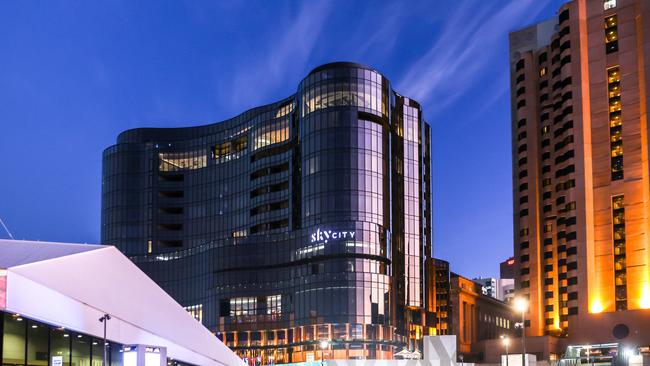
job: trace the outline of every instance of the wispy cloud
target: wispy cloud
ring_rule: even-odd
[[[401,91],[422,102],[435,101],[431,105],[438,110],[448,107],[471,88],[479,88],[486,83],[497,82],[496,77],[490,77],[489,73],[500,74],[486,68],[494,63],[488,60],[495,57],[494,50],[507,36],[508,32],[520,25],[527,24],[537,17],[550,0],[516,0],[503,7],[501,2],[489,3],[485,6],[477,7],[477,2],[466,1],[461,3],[442,26],[442,30],[425,53],[415,61],[398,83]]]
[[[236,73],[232,76],[231,89],[227,91],[233,104],[243,107],[247,107],[264,103],[270,92],[288,78],[295,79],[301,77],[310,56],[316,47],[331,9],[331,3],[326,1],[309,1],[301,3],[297,12],[286,14],[286,19],[271,26],[279,28],[269,32],[270,37],[264,41],[254,58],[237,68]]]
[[[394,2],[382,7],[372,7],[359,19],[358,24],[345,46],[345,48],[353,51],[351,52],[353,59],[362,59],[370,54],[375,59],[388,55],[398,40],[400,34],[400,30],[409,14],[409,8],[398,2]],[[378,23],[378,19],[383,20]]]

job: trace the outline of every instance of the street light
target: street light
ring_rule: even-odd
[[[528,307],[528,303],[526,299],[520,297],[520,298],[515,299],[514,303],[516,311],[521,312],[522,320],[521,326],[522,332],[522,366],[525,366],[525,357],[526,353],[525,346],[525,313]]]
[[[108,314],[104,314],[100,319],[99,317],[99,322],[103,323],[103,332],[104,330],[103,337],[103,361],[102,366],[106,366],[107,364],[107,323],[111,318],[112,317]]]
[[[506,353],[506,366],[508,366],[508,362],[509,354],[508,349],[510,341],[509,337],[505,335],[501,335],[502,342],[505,347]]]
[[[321,350],[321,366],[325,365],[324,364],[324,350],[328,348],[330,343],[330,341],[328,340],[321,340],[319,345]]]

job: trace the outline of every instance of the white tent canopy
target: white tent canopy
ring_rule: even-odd
[[[6,275],[6,304],[4,310],[0,301],[0,310],[22,314],[30,318],[102,338],[104,325],[97,320],[104,314],[109,314],[112,318],[108,323],[108,340],[124,344],[141,344],[167,347],[167,357],[198,365],[244,365],[242,360],[196,320],[116,248],[108,246],[6,240],[0,240],[0,273]]]

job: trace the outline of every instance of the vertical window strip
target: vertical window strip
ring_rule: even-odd
[[[619,66],[615,66],[607,70],[609,111],[610,131],[611,172],[611,180],[619,180],[624,178],[623,165],[623,152],[622,129],[622,122],[621,113],[622,115],[621,98],[620,73]]]
[[[617,15],[613,13],[613,15],[606,17],[604,21],[605,35],[605,48],[606,54],[614,53],[618,51],[617,23]]]
[[[619,311],[627,310],[626,258],[625,218],[624,195],[617,195],[612,197],[612,224],[614,255],[614,259],[615,299],[616,310]]]

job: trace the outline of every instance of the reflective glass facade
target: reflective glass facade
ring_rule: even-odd
[[[352,63],[333,63],[316,68],[300,84],[296,94],[277,103],[255,108],[227,121],[199,127],[167,129],[133,129],[120,134],[117,143],[104,151],[102,206],[102,242],[117,246],[195,317],[243,357],[261,357],[264,362],[296,362],[321,358],[318,340],[333,340],[325,358],[389,358],[404,346],[417,347],[417,339],[434,331],[436,318],[427,312],[424,262],[431,259],[430,131],[418,103],[392,91],[389,81],[375,70]]]

